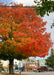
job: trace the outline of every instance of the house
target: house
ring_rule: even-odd
[[[26,59],[21,61],[16,59],[14,59],[14,67],[13,67],[15,71],[16,67],[18,69],[23,67],[24,69],[24,71],[31,71],[32,73],[33,69],[38,68],[42,66],[46,66],[45,63],[46,62],[45,59],[38,59],[40,60],[32,59]],[[7,60],[8,61],[1,60],[2,63],[4,67],[9,67],[9,61]]]
[[[44,66],[48,66],[44,64],[46,63],[45,59],[39,59],[39,67]]]

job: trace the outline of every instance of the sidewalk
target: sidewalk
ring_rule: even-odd
[[[54,72],[22,72],[21,75],[54,75]],[[9,75],[11,74],[5,73],[0,73],[0,75]],[[13,74],[10,75],[20,75],[18,71],[17,73]]]
[[[20,74],[29,75],[54,75],[54,72],[23,72]]]

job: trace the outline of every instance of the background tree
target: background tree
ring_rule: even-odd
[[[44,56],[48,55],[49,48],[52,47],[52,42],[50,38],[50,33],[45,32],[46,28],[44,27],[46,24],[46,22],[43,22],[43,21],[40,16],[39,18],[34,10],[33,12],[33,8],[26,8],[21,5],[16,5],[16,3],[13,7],[13,5],[10,7],[6,7],[6,5],[2,5],[0,8],[0,40],[1,38],[0,45],[0,58],[5,60],[9,60],[9,73],[14,73],[13,70],[13,62],[14,58],[18,59],[19,60],[27,58],[31,56],[35,57],[37,56],[42,57],[46,57]],[[18,7],[18,6],[22,6],[23,7]],[[43,54],[42,56],[40,55]]]
[[[46,60],[46,65],[48,65],[50,67],[54,68],[54,50],[52,48],[51,50],[51,54]]]
[[[54,20],[51,26],[51,28],[54,27]]]
[[[48,16],[50,12],[54,12],[54,0],[41,0],[37,1],[39,0],[34,0],[34,1],[36,4],[35,8],[36,12],[42,16],[43,16],[47,13]]]

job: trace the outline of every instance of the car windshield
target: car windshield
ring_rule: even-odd
[[[43,67],[39,67],[42,68],[47,68],[45,66],[41,66]]]

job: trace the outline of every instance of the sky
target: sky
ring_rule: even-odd
[[[45,27],[48,28],[45,30],[49,33],[50,31],[51,35],[51,38],[54,43],[54,27],[51,29],[50,27],[52,24],[54,20],[54,13],[50,13],[48,17],[46,14],[43,18],[44,21],[47,21],[47,23]],[[24,4],[22,5],[27,6],[31,5],[29,6],[35,5],[34,0],[7,0],[7,1],[11,2],[9,1],[15,2],[19,4]],[[6,0],[0,0],[0,2],[4,1],[5,3]],[[38,56],[37,59],[40,59]],[[47,57],[48,56],[44,57],[47,58]],[[53,45],[53,47],[54,47],[54,46]]]
[[[18,4],[23,4],[25,6],[31,5],[29,6],[34,5],[35,5],[34,0],[0,0],[0,2],[16,2]]]
[[[20,3],[21,3],[25,6],[30,6],[28,5],[32,6],[30,5],[35,5],[34,0],[12,0],[15,2],[19,4]]]
[[[13,0],[0,0],[0,2],[12,1],[15,1]]]

